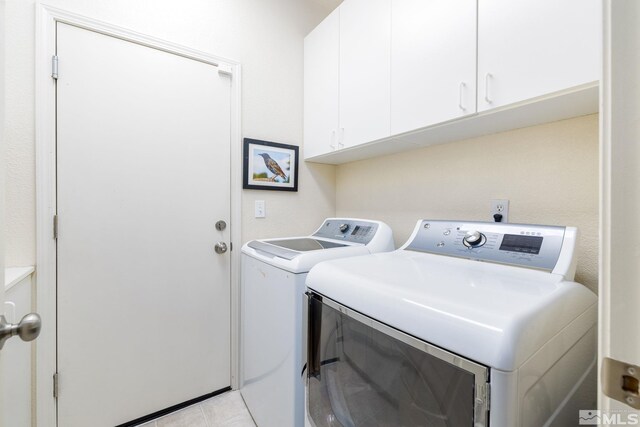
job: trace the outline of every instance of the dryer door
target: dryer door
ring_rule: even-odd
[[[387,326],[317,294],[309,294],[307,405],[309,419],[316,427],[397,426],[431,426],[436,427],[455,426],[483,426],[487,424],[487,408],[486,401],[488,371],[485,367],[445,351]]]

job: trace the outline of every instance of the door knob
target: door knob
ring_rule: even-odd
[[[226,243],[222,242],[218,242],[215,246],[215,252],[218,254],[222,254],[226,252],[227,251],[227,247]]]
[[[24,341],[31,341],[37,338],[41,330],[41,317],[36,313],[31,313],[24,316],[18,324],[12,324],[6,321],[5,315],[0,315],[0,348],[1,350],[6,340],[13,336],[18,335]]]

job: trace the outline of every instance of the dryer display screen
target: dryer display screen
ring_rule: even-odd
[[[528,236],[505,234],[501,243],[500,250],[524,253],[533,254],[539,254],[543,239],[543,237],[535,236]]]
[[[356,237],[360,236],[364,236],[368,234],[372,227],[368,226],[358,226],[360,225],[356,226],[351,234],[352,236],[356,236]]]

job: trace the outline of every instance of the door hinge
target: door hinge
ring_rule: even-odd
[[[58,398],[59,394],[59,372],[58,374],[57,372],[53,374],[53,396],[56,400]]]
[[[233,244],[231,241],[229,247],[230,245],[230,251],[233,251]]]
[[[486,383],[486,398],[487,408],[490,408],[491,406],[491,387],[490,383]]]
[[[58,79],[58,57],[57,55],[53,55],[52,58],[52,68],[51,77],[56,80]]]
[[[59,216],[55,215],[53,217],[53,238],[56,239],[58,238],[58,217]]]

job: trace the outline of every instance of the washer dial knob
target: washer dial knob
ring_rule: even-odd
[[[463,239],[463,244],[468,247],[477,247],[482,246],[486,241],[486,237],[480,232],[473,230],[468,231]]]
[[[339,227],[340,232],[345,233],[349,228],[349,226],[350,225],[342,223],[344,224],[340,224]]]

